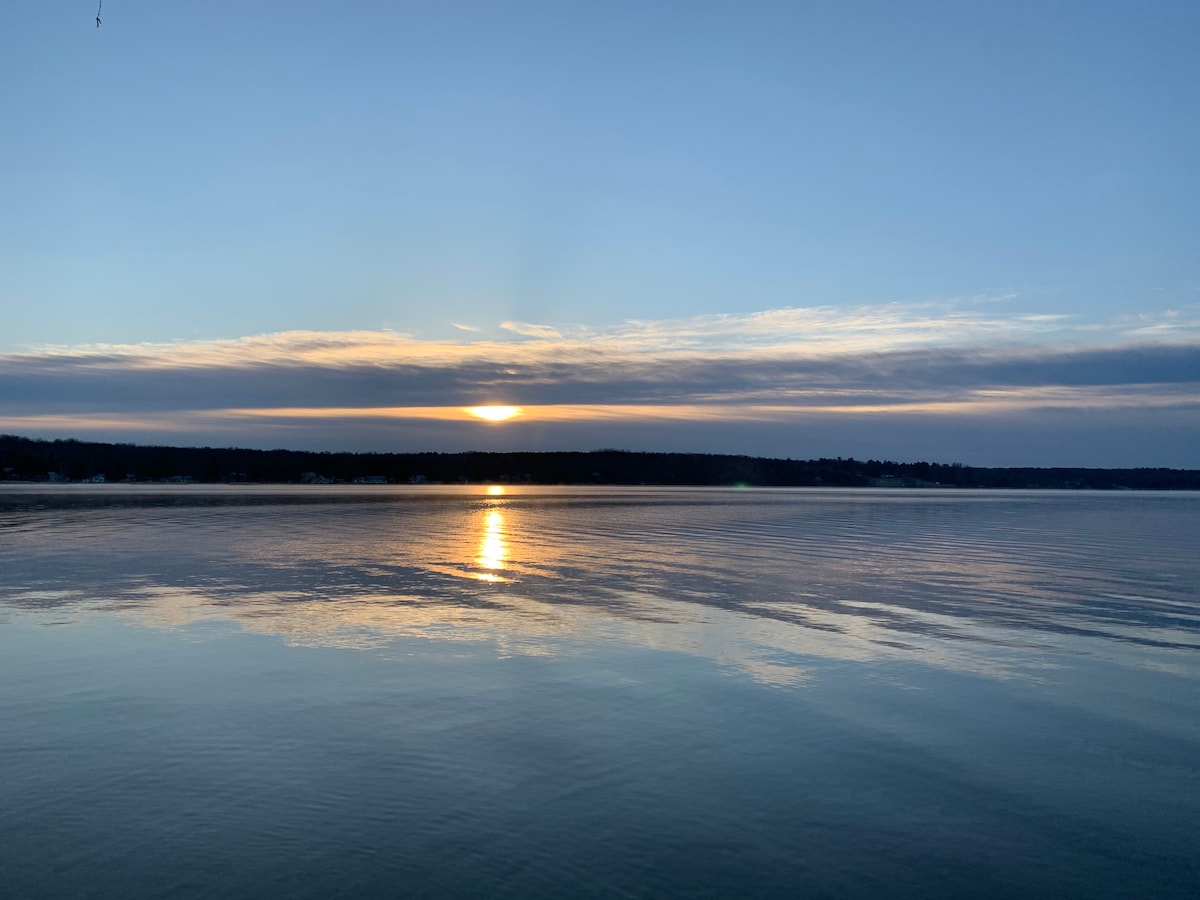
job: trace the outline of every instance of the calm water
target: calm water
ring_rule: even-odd
[[[703,897],[1189,897],[1200,891],[1200,496],[1078,493],[509,489],[381,489],[141,490],[104,487],[0,491],[0,897],[490,896]]]

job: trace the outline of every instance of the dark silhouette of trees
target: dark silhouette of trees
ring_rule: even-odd
[[[583,452],[341,453],[225,448],[196,448],[86,442],[72,439],[50,441],[0,434],[0,479],[47,481],[53,476],[73,481],[100,477],[109,482],[175,481],[205,483],[256,483],[347,482],[372,477],[390,482],[653,485],[746,486],[944,487],[1174,490],[1200,490],[1200,471],[1159,468],[1115,469],[1063,468],[987,468],[922,461],[905,463],[882,460],[829,459],[799,460],[713,454],[632,452],[611,449]]]

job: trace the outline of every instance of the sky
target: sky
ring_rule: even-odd
[[[0,433],[149,443],[370,451],[609,448],[1047,466],[1200,466],[1200,5],[1191,0],[1021,2],[465,2],[134,2],[89,3],[25,1],[6,6],[0,50]],[[492,423],[464,410],[488,404],[519,407],[514,418]]]

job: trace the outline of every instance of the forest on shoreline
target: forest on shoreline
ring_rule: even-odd
[[[0,434],[0,480],[33,482],[406,484],[411,483],[587,484],[689,486],[779,486],[1019,488],[1069,489],[1200,490],[1200,470],[1156,468],[1101,469],[1093,468],[975,467],[958,463],[908,462],[830,458],[799,460],[716,454],[626,451],[622,450],[566,451],[368,453],[157,446],[82,441],[73,439],[45,440]]]

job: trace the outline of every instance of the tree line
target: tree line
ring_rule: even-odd
[[[613,449],[591,451],[416,453],[366,453],[157,446],[65,440],[43,440],[0,434],[0,479],[12,481],[56,481],[256,483],[485,483],[576,484],[703,486],[778,486],[1024,488],[1168,490],[1200,490],[1200,470],[1157,468],[1108,469],[1086,468],[990,468],[951,463],[842,459],[777,459],[735,455],[622,451]]]

